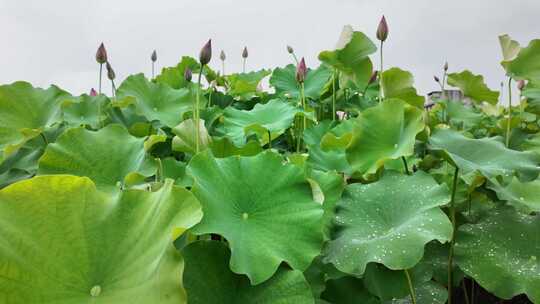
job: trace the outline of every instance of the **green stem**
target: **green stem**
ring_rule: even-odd
[[[407,162],[405,157],[403,156],[402,155],[403,166],[404,164],[405,173],[408,175],[410,175],[410,171],[409,171]]]
[[[406,276],[408,284],[410,296],[411,298],[412,304],[416,304],[416,297],[414,287],[412,283],[412,281],[409,273],[407,269],[404,269],[404,272]]]
[[[383,46],[384,42],[382,40],[380,43],[380,66],[379,85],[379,102],[382,102],[383,98],[383,88],[382,84],[383,72]]]
[[[156,182],[162,182],[163,176],[163,168],[162,163],[160,157],[156,158],[158,163],[158,168],[156,174]]]
[[[299,62],[295,54],[296,53],[292,53],[293,58],[296,64],[297,66]]]
[[[336,106],[336,99],[335,82],[335,78],[336,70],[334,69],[332,76],[332,121],[335,121],[336,111],[335,104]]]
[[[246,58],[244,58],[243,61],[243,73],[245,73],[246,65]]]
[[[208,104],[208,108],[211,107],[212,103],[212,94],[214,90],[213,87],[210,87],[209,98]]]
[[[301,135],[303,135],[303,134],[306,129],[307,124],[307,120],[306,116],[307,110],[306,104],[305,97],[304,83],[302,81],[300,89],[301,99],[302,106],[304,111],[303,118],[303,123]]]
[[[510,128],[512,117],[512,91],[511,89],[512,79],[510,76],[508,83],[508,94],[509,98],[508,113],[508,117],[506,133],[506,147],[510,146],[509,145],[510,138],[511,126]]]
[[[468,297],[467,289],[465,284],[465,280],[462,280],[462,287],[463,291],[466,304],[470,304],[469,295]]]
[[[42,131],[40,134],[40,135],[42,138],[46,146],[47,144],[48,146],[48,141],[46,137],[43,133]]]
[[[446,94],[445,85],[447,75],[446,70],[443,74],[443,76],[441,86],[441,94],[446,103],[444,108],[443,109],[443,119],[446,124],[448,124],[448,112],[447,110],[449,101]]]
[[[155,62],[152,62],[152,79],[156,78],[155,77]]]
[[[450,216],[453,228],[453,232],[452,237],[450,244],[448,262],[448,304],[452,304],[452,287],[453,279],[452,281],[453,275],[452,271],[453,269],[453,260],[455,239],[456,223],[455,202],[455,198],[458,180],[459,168],[455,167],[454,175],[453,180],[452,191],[450,205]]]
[[[226,61],[222,60],[222,75],[225,76],[225,62]]]
[[[100,66],[99,75],[99,80],[98,93],[101,94],[102,92],[102,75],[103,65],[101,62]]]
[[[272,147],[272,143],[271,132],[272,131],[268,130],[268,142],[269,148],[271,151]]]
[[[196,102],[194,116],[195,114],[195,135],[196,149],[196,153],[199,153],[199,142],[200,132],[199,113],[200,93],[201,79],[203,71],[204,65],[201,65],[200,74],[199,72],[197,84]]]

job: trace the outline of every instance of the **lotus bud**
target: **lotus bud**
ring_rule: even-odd
[[[185,69],[184,74],[184,78],[187,82],[191,82],[192,78],[192,71],[189,67]]]
[[[444,71],[447,72],[449,67],[448,65],[448,61],[447,63],[446,61],[443,67]]]
[[[248,56],[248,51],[247,47],[244,47],[242,54],[242,58],[246,59]]]
[[[373,71],[373,72],[369,80],[369,83],[367,84],[371,84],[374,83],[377,79],[378,75],[378,71],[377,70]]]
[[[108,79],[112,81],[113,80],[114,80],[116,76],[114,71],[112,67],[109,62],[106,62],[107,75]]]
[[[220,55],[220,59],[223,61],[225,61],[226,57],[226,55],[224,51],[222,50],[221,49]]]
[[[434,80],[438,83],[440,83],[440,81],[439,77],[435,75],[434,78]]]
[[[305,79],[307,73],[307,69],[304,58],[302,58],[299,63],[297,67],[296,74],[296,79],[299,83],[303,83]]]
[[[204,66],[210,62],[212,55],[211,39],[208,40],[208,41],[203,47],[200,52],[199,57],[200,64]]]
[[[94,96],[93,97],[97,96],[97,91],[93,88],[91,88],[90,92],[90,96]]]
[[[294,52],[293,48],[291,46],[287,45],[287,49],[288,53],[293,54]]]
[[[152,62],[156,62],[157,60],[157,55],[156,50],[154,50],[151,55],[151,60]]]
[[[383,42],[387,39],[389,31],[388,25],[386,21],[385,16],[383,15],[379,23],[376,34],[377,39]]]
[[[523,80],[519,80],[517,83],[517,87],[521,92],[525,86],[525,81]]]
[[[104,64],[107,60],[107,53],[103,43],[101,43],[96,53],[96,61],[100,64]]]

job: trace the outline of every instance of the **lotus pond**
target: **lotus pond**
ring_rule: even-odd
[[[452,63],[442,65],[433,85],[439,92],[426,98],[414,88],[413,74],[399,68],[383,66],[383,52],[388,35],[386,20],[382,20],[374,42],[361,32],[345,27],[336,49],[320,52],[318,63],[307,63],[288,46],[292,64],[267,70],[245,71],[248,49],[243,50],[244,72],[228,73],[226,53],[212,56],[211,41],[204,45],[198,58],[183,56],[177,66],[166,67],[154,75],[157,53],[151,53],[152,75],[132,74],[116,86],[116,76],[103,44],[96,54],[99,88],[77,97],[55,85],[43,90],[23,81],[0,86],[0,304],[56,303],[73,304],[221,303],[225,304],[406,303],[540,303],[540,39],[523,46],[506,35],[501,36],[501,76],[506,75],[505,95],[486,86],[483,77],[470,71],[452,71]],[[101,80],[112,82],[113,92],[102,92]]]

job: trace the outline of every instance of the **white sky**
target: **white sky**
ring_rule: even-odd
[[[256,69],[280,66],[290,63],[291,59],[285,49],[286,44],[292,45],[299,56],[305,56],[308,66],[318,65],[317,55],[322,50],[333,49],[343,26],[349,24],[373,38],[380,15],[385,14],[391,31],[385,49],[385,67],[397,66],[414,73],[417,87],[422,94],[437,88],[431,77],[439,72],[445,60],[450,62],[450,71],[460,71],[465,68],[485,76],[491,89],[497,89],[505,74],[499,64],[501,57],[497,38],[499,34],[508,33],[523,45],[533,38],[540,38],[540,27],[538,23],[540,12],[540,0],[408,0],[268,0],[169,0],[0,0],[0,34],[3,39],[0,51],[0,83],[10,83],[17,80],[26,80],[37,86],[45,87],[53,83],[75,94],[86,92],[97,85],[98,65],[95,61],[95,52],[100,42],[104,41],[119,81],[136,72],[150,73],[150,53],[157,48],[159,67],[176,65],[182,55],[197,56],[200,48],[208,38],[213,38],[214,56],[210,65],[220,68],[219,51],[223,48],[227,55],[227,71],[241,70],[241,51],[245,44],[249,48],[248,69]],[[378,56],[373,56],[374,62],[378,62]]]

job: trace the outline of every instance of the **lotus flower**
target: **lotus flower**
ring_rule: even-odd
[[[184,78],[187,82],[191,82],[192,78],[192,71],[189,67],[185,69],[184,74]]]
[[[389,31],[387,22],[386,21],[385,16],[383,15],[380,21],[378,26],[376,35],[377,39],[383,42],[387,39]]]
[[[212,55],[211,39],[208,40],[208,41],[203,47],[200,52],[199,57],[200,64],[204,66],[210,62]]]
[[[448,61],[447,63],[446,61],[443,67],[444,71],[447,72],[449,67],[448,65]]]
[[[97,91],[93,88],[92,87],[89,94],[91,94],[89,95],[94,97],[97,96]]]
[[[248,51],[247,47],[244,47],[242,54],[242,58],[244,58],[244,59],[248,57]]]
[[[303,83],[305,79],[307,73],[307,69],[304,58],[302,58],[299,63],[297,67],[296,74],[296,79],[299,83]]]
[[[434,78],[434,80],[438,83],[440,83],[440,81],[439,77],[435,75]]]
[[[294,50],[291,46],[287,45],[287,48],[286,46],[288,53],[293,54],[294,52]]]
[[[226,55],[224,51],[222,50],[221,49],[220,55],[220,59],[223,61],[225,61],[226,57]]]
[[[114,80],[116,76],[114,71],[110,63],[108,62],[106,62],[107,75],[108,79],[112,81],[113,80]]]
[[[157,55],[156,50],[154,50],[151,55],[151,58],[152,62],[156,62],[157,60]]]
[[[107,53],[103,43],[101,43],[96,53],[96,61],[100,64],[104,64],[107,60]]]
[[[378,75],[378,71],[375,70],[375,72],[374,70],[369,80],[368,84],[370,84],[374,83],[377,79]]]
[[[526,84],[524,80],[519,80],[517,83],[517,87],[521,92],[525,86],[525,84]]]

